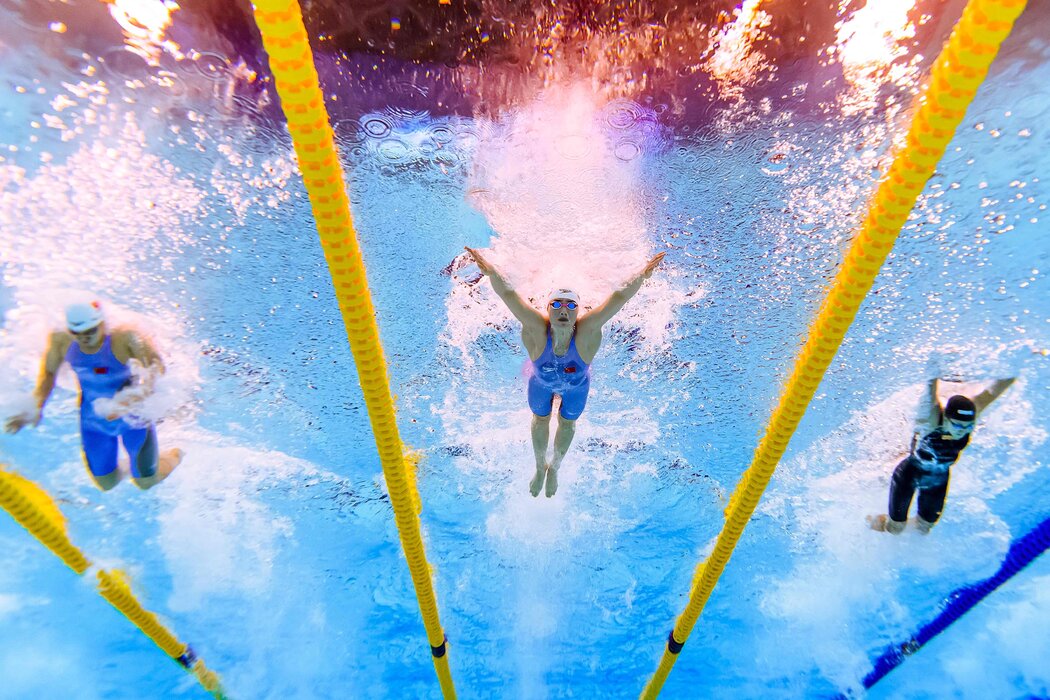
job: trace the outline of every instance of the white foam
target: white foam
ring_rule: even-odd
[[[551,287],[570,286],[580,294],[584,309],[597,305],[641,268],[652,253],[643,209],[636,204],[639,165],[616,158],[603,130],[600,106],[593,92],[578,85],[548,89],[504,123],[487,123],[475,158],[470,200],[485,216],[494,231],[487,253],[521,295],[541,308]],[[465,369],[491,368],[484,382],[461,380],[458,372],[437,411],[449,443],[469,445],[475,457],[455,461],[462,469],[512,475],[507,487],[494,487],[482,495],[501,503],[487,524],[491,536],[516,542],[549,542],[552,538],[591,527],[577,502],[569,512],[564,505],[582,477],[599,485],[608,478],[602,460],[581,454],[579,445],[594,435],[611,444],[633,439],[654,443],[660,431],[648,411],[630,408],[628,414],[615,414],[625,401],[599,395],[594,386],[587,414],[578,422],[576,438],[559,475],[559,494],[553,499],[533,499],[526,490],[534,468],[530,437],[531,412],[525,406],[524,377],[498,370],[527,360],[522,349],[500,346],[496,352],[480,347],[479,339],[492,334],[508,336],[517,347],[520,327],[486,281],[469,285],[471,265],[459,265],[447,303],[448,322],[442,340],[455,351],[448,361]],[[665,352],[676,310],[688,293],[673,286],[673,272],[664,264],[620,314],[616,322],[641,330],[641,353]],[[601,366],[601,350],[596,371],[614,374],[617,368]]]
[[[63,288],[83,288],[96,279],[117,288],[130,281],[144,255],[158,271],[195,242],[191,231],[182,230],[186,218],[198,210],[204,195],[188,178],[180,177],[174,166],[146,150],[144,132],[138,127],[134,113],[114,109],[101,119],[96,140],[84,143],[61,164],[42,165],[31,177],[13,166],[0,164],[0,180],[7,182],[5,196],[0,199],[0,220],[17,221],[20,225],[0,227],[0,249],[4,249],[5,283],[14,290],[16,302],[25,307],[40,302],[40,292]]]
[[[161,527],[158,540],[173,577],[173,590],[169,603],[173,610],[189,610],[200,606],[209,595],[232,594],[256,599],[270,593],[273,560],[294,534],[293,520],[272,511],[255,496],[264,484],[299,481],[308,476],[334,477],[318,470],[313,464],[278,452],[245,445],[225,437],[196,428],[174,431],[162,436],[166,445],[178,446],[187,452],[183,462],[162,486],[154,490],[164,509],[157,519]]]
[[[39,607],[48,605],[51,601],[46,597],[26,595],[13,593],[0,593],[0,620],[10,616],[29,607]]]
[[[517,572],[501,599],[501,607],[512,612],[515,625],[511,650],[519,697],[542,698],[550,693],[543,679],[552,666],[552,658],[536,651],[567,622],[557,600],[572,593],[564,591],[579,543],[610,542],[633,525],[618,513],[622,492],[633,487],[623,479],[655,481],[658,474],[652,464],[615,464],[617,454],[629,445],[643,449],[660,443],[659,419],[640,397],[622,394],[605,385],[620,381],[621,368],[601,363],[611,350],[603,347],[596,359],[588,410],[576,425],[576,436],[558,474],[558,493],[552,498],[530,496],[528,488],[535,469],[524,377],[518,368],[527,358],[519,340],[520,327],[486,281],[475,283],[478,271],[463,258],[454,269],[443,340],[445,360],[450,367],[447,393],[432,408],[441,421],[442,443],[464,448],[452,462],[462,475],[461,493],[468,484],[488,506],[484,533],[500,559]],[[594,92],[577,87],[550,89],[506,122],[485,124],[476,156],[469,200],[487,219],[493,231],[487,254],[522,296],[541,309],[551,288],[568,285],[580,294],[583,310],[597,305],[644,265],[653,252],[643,207],[639,205],[639,158],[628,163],[617,159],[603,130]],[[677,310],[690,290],[680,289],[673,269],[665,262],[612,323],[641,331],[634,341],[636,358],[667,353]],[[558,423],[552,419],[552,439]]]
[[[494,233],[487,254],[520,295],[542,308],[550,289],[568,285],[580,294],[583,309],[593,308],[644,266],[653,253],[638,192],[639,164],[617,159],[601,127],[600,106],[592,93],[578,85],[549,89],[503,124],[489,126],[475,159],[469,201],[485,215]],[[459,269],[448,302],[447,342],[467,358],[469,345],[495,325],[501,330],[516,325],[487,282],[470,288]],[[673,273],[665,263],[625,309],[620,321],[643,329],[646,342],[659,346],[664,343],[677,306],[683,303],[687,291],[674,288]],[[586,150],[568,148],[572,142],[586,143]]]
[[[181,177],[173,166],[145,149],[145,135],[137,124],[135,114],[114,109],[101,115],[95,140],[84,143],[61,164],[43,165],[30,176],[16,166],[0,165],[0,180],[6,183],[5,197],[0,198],[0,220],[17,221],[19,226],[0,227],[0,249],[4,250],[4,283],[10,290],[14,306],[7,312],[0,338],[0,361],[14,370],[0,377],[0,410],[8,415],[21,409],[33,387],[50,332],[64,328],[63,308],[70,303],[97,300],[103,304],[109,328],[134,327],[153,340],[168,367],[168,375],[158,383],[155,393],[141,408],[141,417],[155,420],[187,405],[198,382],[196,363],[199,349],[184,341],[185,319],[163,290],[153,293],[156,272],[164,269],[186,247],[194,245],[193,233],[182,229],[184,222],[196,212],[204,196],[189,179]],[[76,383],[67,367],[58,376],[58,388],[76,391]],[[47,412],[72,410],[74,403],[57,396]],[[141,256],[150,256],[152,266],[141,266]],[[85,288],[96,280],[98,288]]]

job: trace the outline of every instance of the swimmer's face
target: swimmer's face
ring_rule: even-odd
[[[974,426],[974,421],[960,421],[953,419],[946,419],[944,422],[945,429],[953,439],[959,439],[971,433]]]
[[[575,324],[579,310],[578,305],[575,301],[563,299],[552,299],[548,304],[548,313],[550,321],[553,325],[559,325],[570,326]]]
[[[103,323],[100,323],[94,327],[80,332],[67,329],[75,341],[82,350],[91,349],[100,346],[103,336]]]

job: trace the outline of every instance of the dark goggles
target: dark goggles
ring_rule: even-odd
[[[76,338],[89,338],[94,336],[101,329],[101,324],[82,331],[76,331],[71,329],[67,329],[68,332]]]

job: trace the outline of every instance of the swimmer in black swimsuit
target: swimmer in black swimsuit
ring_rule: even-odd
[[[920,532],[926,535],[941,515],[947,492],[951,465],[957,461],[962,450],[968,445],[971,432],[980,413],[1016,380],[1012,378],[997,381],[972,400],[962,395],[952,396],[942,409],[937,396],[937,378],[929,382],[930,415],[925,424],[934,426],[931,431],[916,431],[910,452],[897,466],[891,478],[888,515],[867,516],[871,529],[898,534],[903,531],[907,522],[907,515],[914,493],[918,491],[918,515],[914,522]]]

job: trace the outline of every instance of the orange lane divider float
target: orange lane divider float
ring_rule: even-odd
[[[916,201],[944,152],[999,49],[1025,5],[1025,0],[970,0],[937,60],[913,117],[905,144],[896,152],[890,169],[879,185],[862,224],[810,332],[765,433],[726,510],[726,522],[710,555],[696,567],[688,604],[671,631],[658,668],[640,695],[648,700],[656,698],[720,576],[824,374]]]
[[[39,485],[0,467],[0,505],[20,524],[78,575],[83,575],[91,566],[91,562],[68,538],[65,519],[52,499]],[[198,658],[190,646],[182,642],[158,620],[155,614],[143,608],[130,589],[124,573],[118,570],[99,570],[96,575],[99,593],[124,615],[176,662],[193,675],[212,696],[218,699],[225,699],[218,675],[207,668],[203,661]]]
[[[405,450],[398,432],[384,357],[363,262],[352,221],[342,170],[300,9],[295,0],[255,0],[254,12],[294,146],[354,358],[401,540],[411,574],[438,679],[445,698],[456,697],[448,662],[446,638],[440,623],[430,567],[426,559],[417,508],[414,503],[413,480],[407,472]]]

